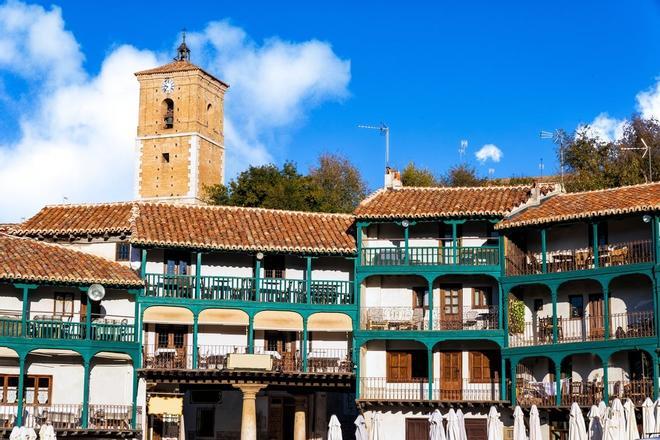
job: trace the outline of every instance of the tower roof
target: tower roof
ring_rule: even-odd
[[[229,87],[229,85],[200,67],[187,60],[180,60],[176,59],[171,62],[158,67],[153,68],[136,72],[135,75],[139,77],[140,76],[159,74],[174,73],[192,71],[198,71],[220,83],[225,87]]]

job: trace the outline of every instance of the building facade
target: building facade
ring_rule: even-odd
[[[365,199],[351,215],[200,205],[203,187],[223,181],[222,102],[227,85],[190,63],[184,44],[175,62],[137,74],[141,86],[138,137],[138,199],[134,202],[48,206],[23,223],[0,230],[0,417],[5,435],[15,423],[35,427],[50,423],[62,434],[92,438],[305,440],[326,438],[330,415],[339,415],[345,438],[353,438],[355,416],[364,413],[368,426],[378,413],[389,438],[414,440],[428,437],[428,412],[434,408],[460,408],[465,415],[469,439],[485,438],[485,419],[489,406],[496,405],[507,421],[515,404],[541,408],[544,434],[551,438],[566,429],[567,407],[574,401],[585,407],[620,396],[639,404],[647,397],[658,398],[660,226],[660,183],[565,195],[554,185],[469,188],[406,188],[394,182]],[[101,299],[88,292],[95,283],[106,287]]]

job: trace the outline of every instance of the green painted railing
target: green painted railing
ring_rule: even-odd
[[[361,249],[361,266],[433,266],[450,265],[473,266],[491,266],[499,264],[499,246],[469,246],[417,247],[409,247],[407,255],[403,247],[367,247]]]
[[[158,274],[145,274],[145,291],[147,296],[160,297],[189,298],[193,298],[195,290],[195,275],[180,275]]]
[[[122,342],[136,342],[135,333],[135,329],[134,325],[127,322],[119,323],[97,322],[93,322],[91,336],[93,340],[99,341]]]
[[[19,317],[14,318],[12,317],[2,317],[0,320],[0,336],[7,337],[17,337],[21,336],[22,331],[21,318]]]
[[[305,280],[280,278],[261,278],[258,281],[253,277],[214,276],[202,275],[200,279],[200,299],[207,300],[223,300],[299,303],[325,304],[351,304],[353,300],[353,285],[352,281],[326,280],[313,280],[309,283]],[[145,296],[181,298],[195,298],[195,276],[183,275],[180,282],[174,275],[146,274],[147,285],[144,291]],[[177,287],[181,288],[182,292],[176,291]]]
[[[73,322],[53,320],[27,320],[27,337],[33,338],[52,339],[74,340],[83,339],[85,338],[85,322]]]

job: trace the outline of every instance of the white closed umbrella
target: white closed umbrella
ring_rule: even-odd
[[[468,440],[466,431],[464,414],[460,408],[456,411],[456,413],[459,421],[459,425],[461,436],[461,440]]]
[[[487,420],[487,431],[488,435],[487,440],[502,440],[503,434],[503,424],[500,419],[499,420],[500,415],[495,407],[491,405],[489,412]]]
[[[447,428],[446,426],[447,434],[447,440],[461,440],[461,436],[460,432],[458,416],[452,407],[447,414]]]
[[[385,436],[382,434],[381,427],[382,422],[381,421],[381,416],[379,412],[374,412],[372,419],[372,423],[370,436],[370,440],[385,440]]]
[[[655,423],[654,404],[652,400],[647,397],[642,405],[643,433],[646,437],[648,434],[655,433]]]
[[[354,422],[354,423],[356,427],[355,435],[355,439],[358,440],[368,440],[368,438],[366,426],[366,422],[362,414],[359,414]]]
[[[26,436],[27,440],[36,440],[37,438],[37,434],[33,428],[27,428],[26,431]]]
[[[626,421],[626,440],[637,440],[640,438],[636,420],[635,409],[633,402],[629,399],[626,399],[624,406],[624,413]]]
[[[330,419],[328,426],[329,430],[328,431],[328,435],[327,440],[342,440],[342,436],[341,427],[340,423],[337,417],[333,414]]]
[[[587,440],[587,434],[583,415],[581,410],[579,406],[575,401],[571,406],[569,424],[569,440]]]
[[[604,401],[601,400],[598,405],[598,409],[599,417],[601,422],[601,426],[605,427],[604,426],[605,422],[608,417],[609,413],[609,410],[607,406]]]
[[[446,440],[444,428],[442,422],[443,418],[439,410],[435,409],[429,417],[429,440]]]
[[[656,400],[654,405],[655,419],[654,433],[660,433],[660,398]]]
[[[532,405],[530,410],[529,427],[529,440],[542,440],[542,436],[540,422],[540,417],[538,409],[536,405]]]
[[[21,438],[21,432],[22,428],[18,426],[14,426],[11,431],[9,439],[12,440],[20,440]]]
[[[518,404],[515,408],[513,416],[514,416],[514,421],[513,440],[527,440],[527,437],[525,428],[524,417],[524,413]]]
[[[624,409],[620,399],[615,398],[610,409],[609,416],[605,422],[604,435],[604,440],[626,440],[626,431]]]
[[[588,434],[588,440],[603,440],[603,428],[600,415],[600,411],[597,406],[593,405],[590,410],[588,414],[589,421]]]

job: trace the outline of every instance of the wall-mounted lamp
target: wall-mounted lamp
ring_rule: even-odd
[[[265,255],[261,252],[258,252],[256,255],[257,260],[263,260],[264,256]]]
[[[410,224],[408,220],[403,220],[401,223],[401,224],[404,228],[408,228]]]
[[[645,216],[644,214],[642,218],[645,223],[650,223],[652,220],[652,216],[647,214]]]

